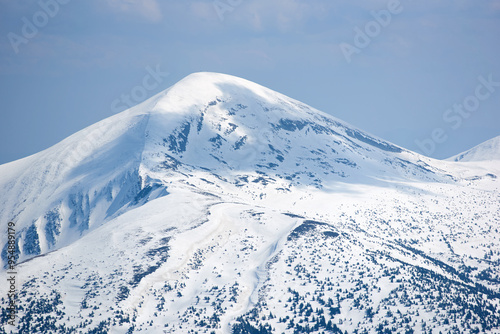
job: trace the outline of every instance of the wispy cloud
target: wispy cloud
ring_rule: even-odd
[[[163,17],[159,4],[157,0],[106,0],[107,5],[114,11],[120,13],[125,13],[135,15],[139,15],[144,18],[152,22],[159,22]]]
[[[320,19],[328,10],[332,6],[324,1],[316,0],[304,1],[306,0],[254,0],[250,1],[234,2],[222,0],[209,2],[193,1],[191,5],[191,13],[195,16],[207,20],[219,21],[221,18],[227,24],[234,24],[245,27],[248,29],[261,32],[275,29],[281,32],[287,32],[293,30],[298,29],[310,19]]]
[[[496,0],[497,1],[492,1],[490,4],[490,9],[494,11],[500,11],[500,1]]]

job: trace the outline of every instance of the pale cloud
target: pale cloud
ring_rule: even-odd
[[[269,29],[276,29],[282,32],[287,32],[301,27],[310,18],[321,19],[332,5],[322,0],[276,0],[272,1],[266,0],[239,1],[217,0],[207,2],[195,1],[191,3],[190,9],[193,16],[206,20],[221,21],[225,24],[236,24],[255,31],[266,31]]]
[[[146,19],[153,22],[159,22],[163,17],[159,4],[156,0],[106,0],[106,2],[110,8],[116,12],[120,13],[124,13],[136,15],[137,14]]]
[[[198,18],[206,19],[210,20],[215,18],[215,12],[213,4],[209,2],[204,2],[196,1],[190,4],[190,9],[193,15]]]
[[[246,22],[256,30],[263,30],[269,28],[276,28],[282,32],[287,32],[300,27],[310,19],[321,19],[328,10],[330,6],[321,1],[285,0],[277,0],[273,1],[263,0],[256,0],[249,3],[234,14],[236,19]]]
[[[500,1],[496,0],[498,1],[492,1],[490,4],[490,9],[494,11],[500,11]]]

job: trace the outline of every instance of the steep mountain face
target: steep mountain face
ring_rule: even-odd
[[[499,283],[499,169],[494,163],[484,166],[429,159],[370,135],[327,114],[249,81],[221,74],[196,73],[140,105],[98,123],[31,157],[0,166],[0,220],[15,222],[20,297],[18,326],[21,332],[166,333],[300,333],[304,332],[435,333],[487,331],[493,333],[500,328]],[[0,236],[3,264],[7,263],[7,234]],[[6,307],[2,306],[1,321],[6,323]]]
[[[476,161],[493,161],[500,160],[500,136],[498,136],[478,145],[471,149],[461,153],[446,160],[453,161],[469,162]]]

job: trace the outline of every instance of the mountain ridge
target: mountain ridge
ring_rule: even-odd
[[[483,142],[468,150],[453,156],[445,160],[451,161],[460,162],[472,162],[485,161],[500,160],[500,136],[498,136]]]

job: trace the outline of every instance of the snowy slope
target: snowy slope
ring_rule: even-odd
[[[494,334],[500,327],[500,255],[498,166],[494,164],[467,164],[429,159],[378,138],[300,102],[246,80],[216,73],[195,73],[138,106],[84,129],[49,149],[19,161],[0,166],[0,220],[16,222],[20,298],[19,331],[27,333],[138,333],[249,333],[340,332],[395,332],[435,333],[474,332],[476,328]],[[7,235],[1,235],[2,261],[6,261]],[[5,306],[1,305],[2,320],[5,324]],[[6,295],[6,287],[0,287],[1,298]]]
[[[474,161],[485,161],[500,160],[500,136],[498,136],[480,144],[471,149],[449,158],[446,160],[453,161],[469,162]]]

